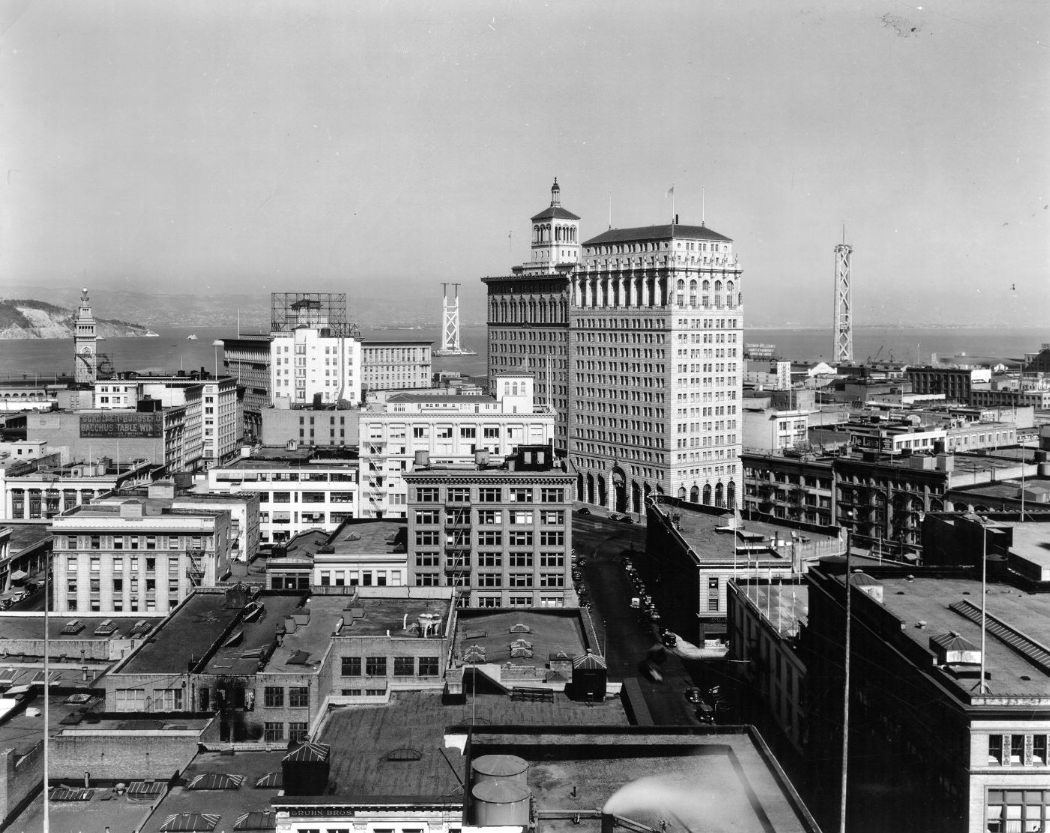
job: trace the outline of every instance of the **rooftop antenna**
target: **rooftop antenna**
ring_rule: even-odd
[[[666,196],[668,196],[672,199],[672,203],[671,224],[673,225],[675,222],[675,186],[673,185],[667,190]]]

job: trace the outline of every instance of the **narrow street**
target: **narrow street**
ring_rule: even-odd
[[[644,552],[646,531],[643,526],[627,524],[596,515],[582,516],[577,513],[573,517],[573,537],[577,558],[584,561],[581,571],[591,606],[590,612],[602,647],[606,654],[610,679],[621,681],[629,677],[637,678],[655,723],[667,725],[694,725],[698,723],[693,713],[693,707],[685,700],[684,691],[693,685],[692,679],[681,659],[668,652],[658,651],[657,666],[663,682],[655,682],[640,671],[652,648],[660,644],[657,632],[651,623],[639,617],[639,611],[630,608],[631,595],[635,595],[623,566],[623,558]]]

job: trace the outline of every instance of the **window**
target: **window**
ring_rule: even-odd
[[[386,657],[367,657],[365,665],[366,676],[386,676],[387,670],[387,661]]]
[[[415,538],[417,547],[424,546],[439,546],[439,530],[416,530]]]
[[[264,740],[267,742],[277,742],[284,740],[284,727],[283,723],[277,722],[266,722],[264,725]]]
[[[559,503],[564,501],[564,490],[560,488],[554,488],[544,487],[541,492],[541,499],[543,503]]]
[[[514,588],[525,588],[532,587],[532,574],[510,574],[508,582],[508,586]]]
[[[414,676],[415,672],[415,657],[394,657],[394,677]]]
[[[479,489],[479,502],[486,503],[501,502],[501,489],[497,487],[483,487]]]
[[[418,567],[435,567],[439,565],[439,554],[436,552],[417,552],[415,555],[415,565]]]
[[[308,732],[308,724],[304,722],[290,722],[288,725],[289,741],[296,743],[301,743],[306,741]]]
[[[469,487],[453,487],[448,489],[447,503],[470,503],[470,491]]]
[[[415,515],[415,520],[416,524],[424,525],[437,524],[439,521],[439,514],[437,510],[416,510]]]
[[[534,517],[532,510],[512,510],[510,513],[510,523],[517,525],[532,525]]]
[[[564,531],[558,530],[544,530],[540,532],[540,542],[541,546],[564,546]]]
[[[414,426],[413,429],[413,438],[423,438],[427,436],[427,426]]]
[[[478,573],[476,577],[476,582],[478,587],[483,587],[490,588],[502,586],[501,577],[500,573]]]
[[[510,491],[510,500],[513,502],[528,503],[532,503],[532,490],[529,488],[512,488]]]
[[[478,557],[478,567],[502,567],[502,554],[498,552],[479,552]]]
[[[986,814],[986,830],[990,833],[1035,833],[1046,829],[1044,823],[1050,819],[1050,790],[1003,790],[989,789],[987,795]]]
[[[309,688],[305,686],[294,686],[289,688],[289,706],[295,708],[309,707]]]
[[[478,521],[479,525],[499,525],[502,521],[502,514],[500,510],[478,510]]]
[[[541,553],[540,558],[540,567],[564,567],[564,556],[560,553]]]
[[[1048,736],[1044,734],[1042,735],[1035,735],[1033,738],[1033,765],[1040,766],[1047,764]]]
[[[564,512],[559,510],[547,510],[542,512],[541,513],[541,521],[543,524],[554,525],[564,525]]]
[[[115,689],[115,701],[116,711],[127,711],[132,712],[145,710],[145,689]]]
[[[564,578],[562,574],[558,573],[542,573],[540,576],[540,587],[549,588],[560,587],[564,586]]]
[[[415,577],[415,582],[416,586],[439,586],[440,584],[438,573],[418,573]]]
[[[499,531],[480,530],[478,533],[478,546],[493,546],[497,547],[502,545],[502,533]]]
[[[180,687],[175,689],[154,689],[153,711],[181,711],[183,707],[183,691]]]
[[[439,496],[439,491],[437,487],[416,487],[416,502],[423,503],[434,503],[438,502]]]
[[[439,658],[435,656],[431,657],[419,657],[419,669],[418,674],[420,677],[429,676],[437,676],[439,673]]]
[[[283,687],[277,686],[266,686],[264,690],[264,703],[265,707],[283,707],[284,703],[284,691]]]
[[[485,439],[499,439],[499,427],[484,427],[483,431],[483,435]]]
[[[1016,734],[1010,736],[1010,765],[1022,765],[1024,758],[1024,735]]]
[[[526,553],[521,552],[517,553],[511,553],[508,557],[509,566],[514,567],[532,567],[533,563],[533,557],[532,553]]]
[[[533,536],[532,531],[510,531],[508,534],[508,542],[510,546],[532,546]]]
[[[460,437],[464,439],[472,439],[476,438],[477,431],[475,427],[461,427],[460,432]]]

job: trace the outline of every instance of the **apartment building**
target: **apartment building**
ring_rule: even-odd
[[[214,493],[257,493],[259,500],[259,534],[261,542],[271,544],[284,542],[311,528],[333,533],[345,520],[359,517],[358,462],[349,452],[332,449],[320,451],[291,441],[286,447],[259,449],[252,457],[242,457],[225,466],[208,470],[207,491]]]
[[[534,399],[535,381],[528,375],[505,373],[490,377],[492,395],[460,395],[449,389],[394,394],[361,410],[360,426],[361,518],[407,518],[408,492],[403,477],[413,466],[419,453],[434,465],[474,461],[475,453],[481,451],[500,457],[508,455],[519,445],[543,445],[552,442],[555,420],[554,410],[538,403]]]
[[[214,586],[229,570],[232,545],[230,514],[226,511],[166,508],[150,501],[129,498],[118,504],[77,506],[52,521],[53,547],[53,610],[58,613],[108,614],[165,613],[187,598],[194,588]]]
[[[555,459],[550,445],[523,445],[505,459],[491,457],[487,452],[478,452],[477,462],[466,464],[436,464],[423,460],[402,477],[409,488],[408,518],[408,581],[415,586],[450,586],[458,589],[460,607],[553,607],[576,606],[571,578],[572,534],[571,516],[575,476],[564,457]]]
[[[428,341],[411,341],[366,339],[361,342],[362,389],[364,393],[380,390],[394,390],[424,388],[430,387],[432,382],[432,343]]]

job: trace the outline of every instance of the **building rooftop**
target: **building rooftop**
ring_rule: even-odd
[[[184,674],[190,669],[191,662],[201,660],[217,640],[242,612],[240,608],[226,608],[225,593],[211,593],[195,592],[183,603],[176,608],[152,635],[150,639],[112,672],[123,674],[173,673]]]
[[[49,638],[53,643],[91,641],[104,641],[130,638],[148,633],[162,621],[164,617],[152,616],[105,617],[101,616],[87,617],[81,614],[70,613],[66,614],[53,613],[49,616],[48,627]],[[4,646],[5,640],[42,640],[44,636],[44,619],[42,615],[1,614],[0,619],[0,661],[1,665],[9,652]],[[75,620],[82,625],[81,629],[64,633],[67,624]],[[110,623],[115,630],[111,632],[95,633],[104,622]],[[140,633],[130,633],[141,623]],[[74,651],[70,658],[80,655]]]
[[[749,601],[769,624],[783,635],[797,633],[799,625],[805,625],[808,618],[808,585],[803,583],[771,584],[765,581],[752,579],[736,580],[739,596]]]
[[[800,531],[789,527],[741,517],[738,522],[732,513],[707,511],[700,508],[691,508],[685,505],[657,504],[654,510],[672,520],[685,543],[692,549],[698,563],[710,562],[747,564],[748,553],[754,563],[771,562],[790,563],[793,555],[792,543],[797,541],[802,557],[809,557],[809,551],[832,547],[840,542],[838,536],[809,531]],[[831,551],[822,555],[833,555]]]
[[[361,340],[361,345],[366,346],[407,345],[433,345],[433,340],[417,339],[379,339],[372,338]]]
[[[140,827],[119,829],[134,829],[144,833],[160,833],[163,823],[173,814],[209,814],[220,816],[214,830],[232,833],[238,820],[244,814],[254,812],[263,813],[269,811],[271,799],[279,793],[279,787],[260,788],[255,786],[256,782],[269,773],[282,773],[282,760],[287,751],[269,752],[203,752],[198,754],[182,773],[181,784],[172,788],[159,804],[146,823]],[[238,776],[244,779],[237,789],[190,790],[186,785],[198,776],[209,774]]]
[[[86,800],[51,800],[49,808],[49,828],[54,831],[105,831],[138,830],[152,810],[152,804],[148,801],[131,797],[126,794],[118,796],[113,789],[105,787],[90,788]],[[26,832],[43,830],[43,795],[40,791],[22,813],[11,821],[8,830]],[[63,784],[71,789],[65,795],[80,794],[84,782],[71,779]],[[56,797],[63,792],[56,790]]]
[[[476,645],[484,649],[486,664],[529,666],[544,666],[552,655],[562,653],[571,658],[585,655],[586,643],[579,617],[544,613],[524,609],[519,611],[503,611],[496,613],[480,613],[460,611],[455,637],[454,655],[461,658],[468,649]],[[533,657],[512,657],[511,642],[520,639],[532,644]],[[515,625],[525,625],[529,631],[512,633],[510,628]]]
[[[255,675],[275,641],[278,625],[300,607],[303,599],[302,595],[272,595],[258,596],[256,600],[262,605],[262,610],[252,616],[245,616],[214,651],[201,673],[217,675],[244,676]]]
[[[584,241],[582,245],[586,247],[601,244],[655,240],[667,240],[675,238],[688,239],[698,239],[731,242],[731,238],[722,235],[705,226],[695,226],[676,223],[641,227],[618,229],[610,229],[589,240]]]
[[[407,523],[403,522],[378,520],[369,522],[344,523],[330,538],[327,543],[337,555],[403,554],[407,552]]]
[[[26,521],[0,520],[0,529],[9,529],[9,556],[13,558],[50,540],[52,536],[49,521]]]
[[[888,576],[872,572],[882,586],[885,610],[902,622],[901,633],[927,651],[931,637],[954,632],[976,645],[981,643],[980,623],[951,609],[950,605],[967,602],[980,613],[981,585],[979,580],[957,577],[913,575],[911,580],[900,572]],[[986,642],[985,666],[989,676],[989,696],[1035,697],[1050,702],[1050,669],[1030,660],[995,635],[995,628],[989,626]],[[1045,647],[1050,646],[1050,594],[1031,594],[1004,584],[988,583],[986,614],[1022,631],[1031,640]],[[977,676],[957,678],[948,671],[936,668],[931,661],[930,670],[964,702],[973,696]],[[842,575],[835,578],[842,583]]]
[[[675,833],[718,830],[739,833],[816,833],[819,829],[758,736],[741,727],[696,728],[690,731],[680,727],[613,729],[565,725],[530,731],[517,726],[475,726],[469,747],[472,761],[487,755],[513,755],[528,763],[526,782],[545,833],[598,833],[602,828],[599,809],[652,829]]]
[[[0,725],[0,749],[13,748],[20,754],[27,754],[43,737],[44,726],[43,719],[43,699],[42,690],[26,700],[26,707],[20,707]],[[52,695],[48,698],[48,735],[53,736],[61,732],[65,727],[64,721],[68,716],[81,711],[85,707],[83,703],[70,703],[68,695]],[[34,718],[26,714],[26,708],[35,708],[42,713]]]
[[[512,701],[504,694],[468,695],[466,704],[444,705],[440,692],[393,692],[389,704],[383,707],[345,709],[334,712],[323,727],[318,740],[331,745],[332,757],[330,779],[339,796],[380,796],[462,797],[461,783],[466,771],[465,763],[457,752],[445,749],[444,735],[447,727],[474,722],[478,726],[501,723],[538,727],[552,725],[626,727],[627,721],[618,697],[601,704],[577,703],[556,692],[553,702]],[[390,754],[403,749],[420,753],[416,760],[390,760],[415,756]]]
[[[438,614],[443,629],[451,611],[450,595],[436,595],[433,588],[384,588],[391,595],[368,594],[360,589],[357,596],[315,596],[311,598],[311,606],[336,620],[342,618],[343,623],[338,632],[339,637],[374,636],[388,634],[392,637],[404,638],[409,637],[416,638],[416,632],[412,627],[422,614]]]
[[[429,391],[394,393],[387,398],[387,402],[393,403],[400,402],[436,403],[443,404],[473,403],[477,404],[482,402],[494,404],[498,401],[494,396],[483,394],[463,394],[451,392],[446,387]],[[394,414],[403,418],[406,414]]]

